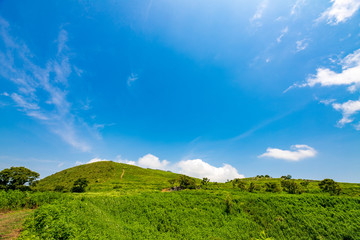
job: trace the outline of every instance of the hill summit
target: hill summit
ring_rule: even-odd
[[[102,161],[98,162],[81,165],[66,169],[44,178],[39,181],[36,186],[36,189],[41,191],[52,190],[56,188],[66,191],[70,190],[76,180],[80,178],[85,178],[89,181],[88,190],[93,191],[105,191],[117,189],[150,190],[160,190],[163,188],[169,187],[169,180],[176,178],[180,175],[178,174],[167,171],[141,168],[137,166],[109,161]]]

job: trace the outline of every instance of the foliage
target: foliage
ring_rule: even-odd
[[[297,183],[293,180],[282,180],[281,183],[282,188],[283,186],[283,190],[291,194],[301,194],[303,191],[302,187]]]
[[[320,189],[325,192],[329,192],[332,195],[339,195],[341,191],[339,184],[332,179],[323,179],[319,184]]]
[[[257,175],[256,178],[272,178],[268,175]]]
[[[56,185],[54,189],[54,191],[59,192],[64,192],[64,186],[58,185]]]
[[[241,189],[242,190],[246,190],[246,182],[238,178],[237,178],[233,180],[232,179],[232,184],[234,189],[236,187]]]
[[[14,210],[26,208],[35,208],[44,204],[53,202],[58,199],[68,198],[68,196],[60,193],[50,192],[34,192],[15,190],[7,190],[9,191],[0,190],[0,212],[3,211]]]
[[[266,191],[269,192],[281,192],[281,190],[279,186],[276,182],[267,182],[266,184],[265,182]]]
[[[359,207],[360,199],[351,197],[303,194],[301,195],[260,193],[254,194],[232,190],[231,194],[223,190],[212,191],[206,190],[195,190],[164,193],[159,192],[138,194],[127,196],[107,196],[102,193],[98,195],[83,195],[83,197],[65,198],[48,205],[44,205],[37,209],[26,222],[24,230],[20,239],[281,239],[360,239],[360,211]]]
[[[226,207],[225,211],[227,214],[231,214],[233,211],[233,202],[231,196],[228,194],[225,199],[225,203]]]
[[[250,184],[248,188],[248,191],[251,192],[259,191],[260,190],[260,186],[259,185],[254,183],[255,182],[250,182]]]
[[[195,189],[196,187],[196,182],[194,178],[189,177],[185,175],[180,175],[179,179],[178,177],[179,187],[182,189]]]
[[[205,177],[205,178],[202,179],[201,184],[204,186],[208,185],[208,184],[210,181],[210,179]]]
[[[72,186],[71,192],[76,192],[78,193],[85,192],[85,188],[87,187],[89,182],[88,181],[86,178],[81,178],[77,179],[74,183],[73,188]]]
[[[25,186],[25,184],[32,185],[33,182],[40,176],[39,173],[30,170],[24,167],[10,167],[12,168],[5,169],[0,172],[0,189],[9,189],[16,190],[14,189],[26,190],[30,190],[29,186]]]
[[[283,179],[288,180],[292,178],[292,176],[288,174],[289,175],[283,176],[280,177]]]

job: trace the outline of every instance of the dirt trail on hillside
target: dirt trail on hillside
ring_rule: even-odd
[[[0,239],[4,240],[15,239],[19,236],[22,229],[22,224],[23,224],[26,217],[30,214],[33,209],[23,209],[25,210],[11,211],[4,213],[0,213]]]

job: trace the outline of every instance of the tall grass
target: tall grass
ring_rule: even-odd
[[[360,199],[356,198],[306,194],[302,195],[234,193],[230,194],[224,191],[204,191],[200,190],[165,193],[145,193],[132,196],[86,196],[58,201],[50,205],[45,205],[36,210],[26,223],[21,239],[258,239],[265,235],[274,239],[360,239]]]
[[[34,192],[14,190],[4,191],[6,190],[0,190],[0,211],[4,211],[21,209],[26,208],[35,208],[39,206],[44,204],[53,202],[55,200],[59,199],[68,198],[68,196],[60,193],[52,192]]]

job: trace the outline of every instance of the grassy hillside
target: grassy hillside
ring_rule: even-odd
[[[225,183],[216,183],[212,182],[202,185],[200,180],[196,179],[197,187],[191,190],[160,192],[161,189],[170,187],[169,180],[179,178],[178,174],[159,170],[145,169],[130,165],[111,162],[98,162],[70,168],[40,180],[36,188],[40,190],[53,190],[57,186],[62,186],[69,191],[77,178],[86,178],[89,182],[86,193],[79,193],[0,191],[0,210],[6,211],[11,209],[38,208],[29,215],[19,239],[33,240],[40,239],[218,239],[263,239],[360,239],[360,184],[339,183],[342,190],[339,195],[320,191],[319,181],[298,179],[286,180],[296,184],[302,189],[297,194],[291,194],[283,189],[282,184],[285,180],[279,178],[259,177],[231,180]],[[277,186],[277,191],[269,191],[269,186]]]
[[[149,190],[160,190],[170,186],[168,180],[176,178],[180,175],[170,172],[151,169],[146,169],[131,165],[113,162],[111,161],[102,161],[73,167],[59,172],[49,176],[39,181],[35,189],[40,191],[53,190],[57,186],[63,186],[65,191],[69,191],[73,185],[74,182],[79,178],[85,178],[90,182],[86,190],[91,192],[102,191],[107,191],[112,190],[116,191],[127,190],[132,190],[137,191],[146,189]]]

